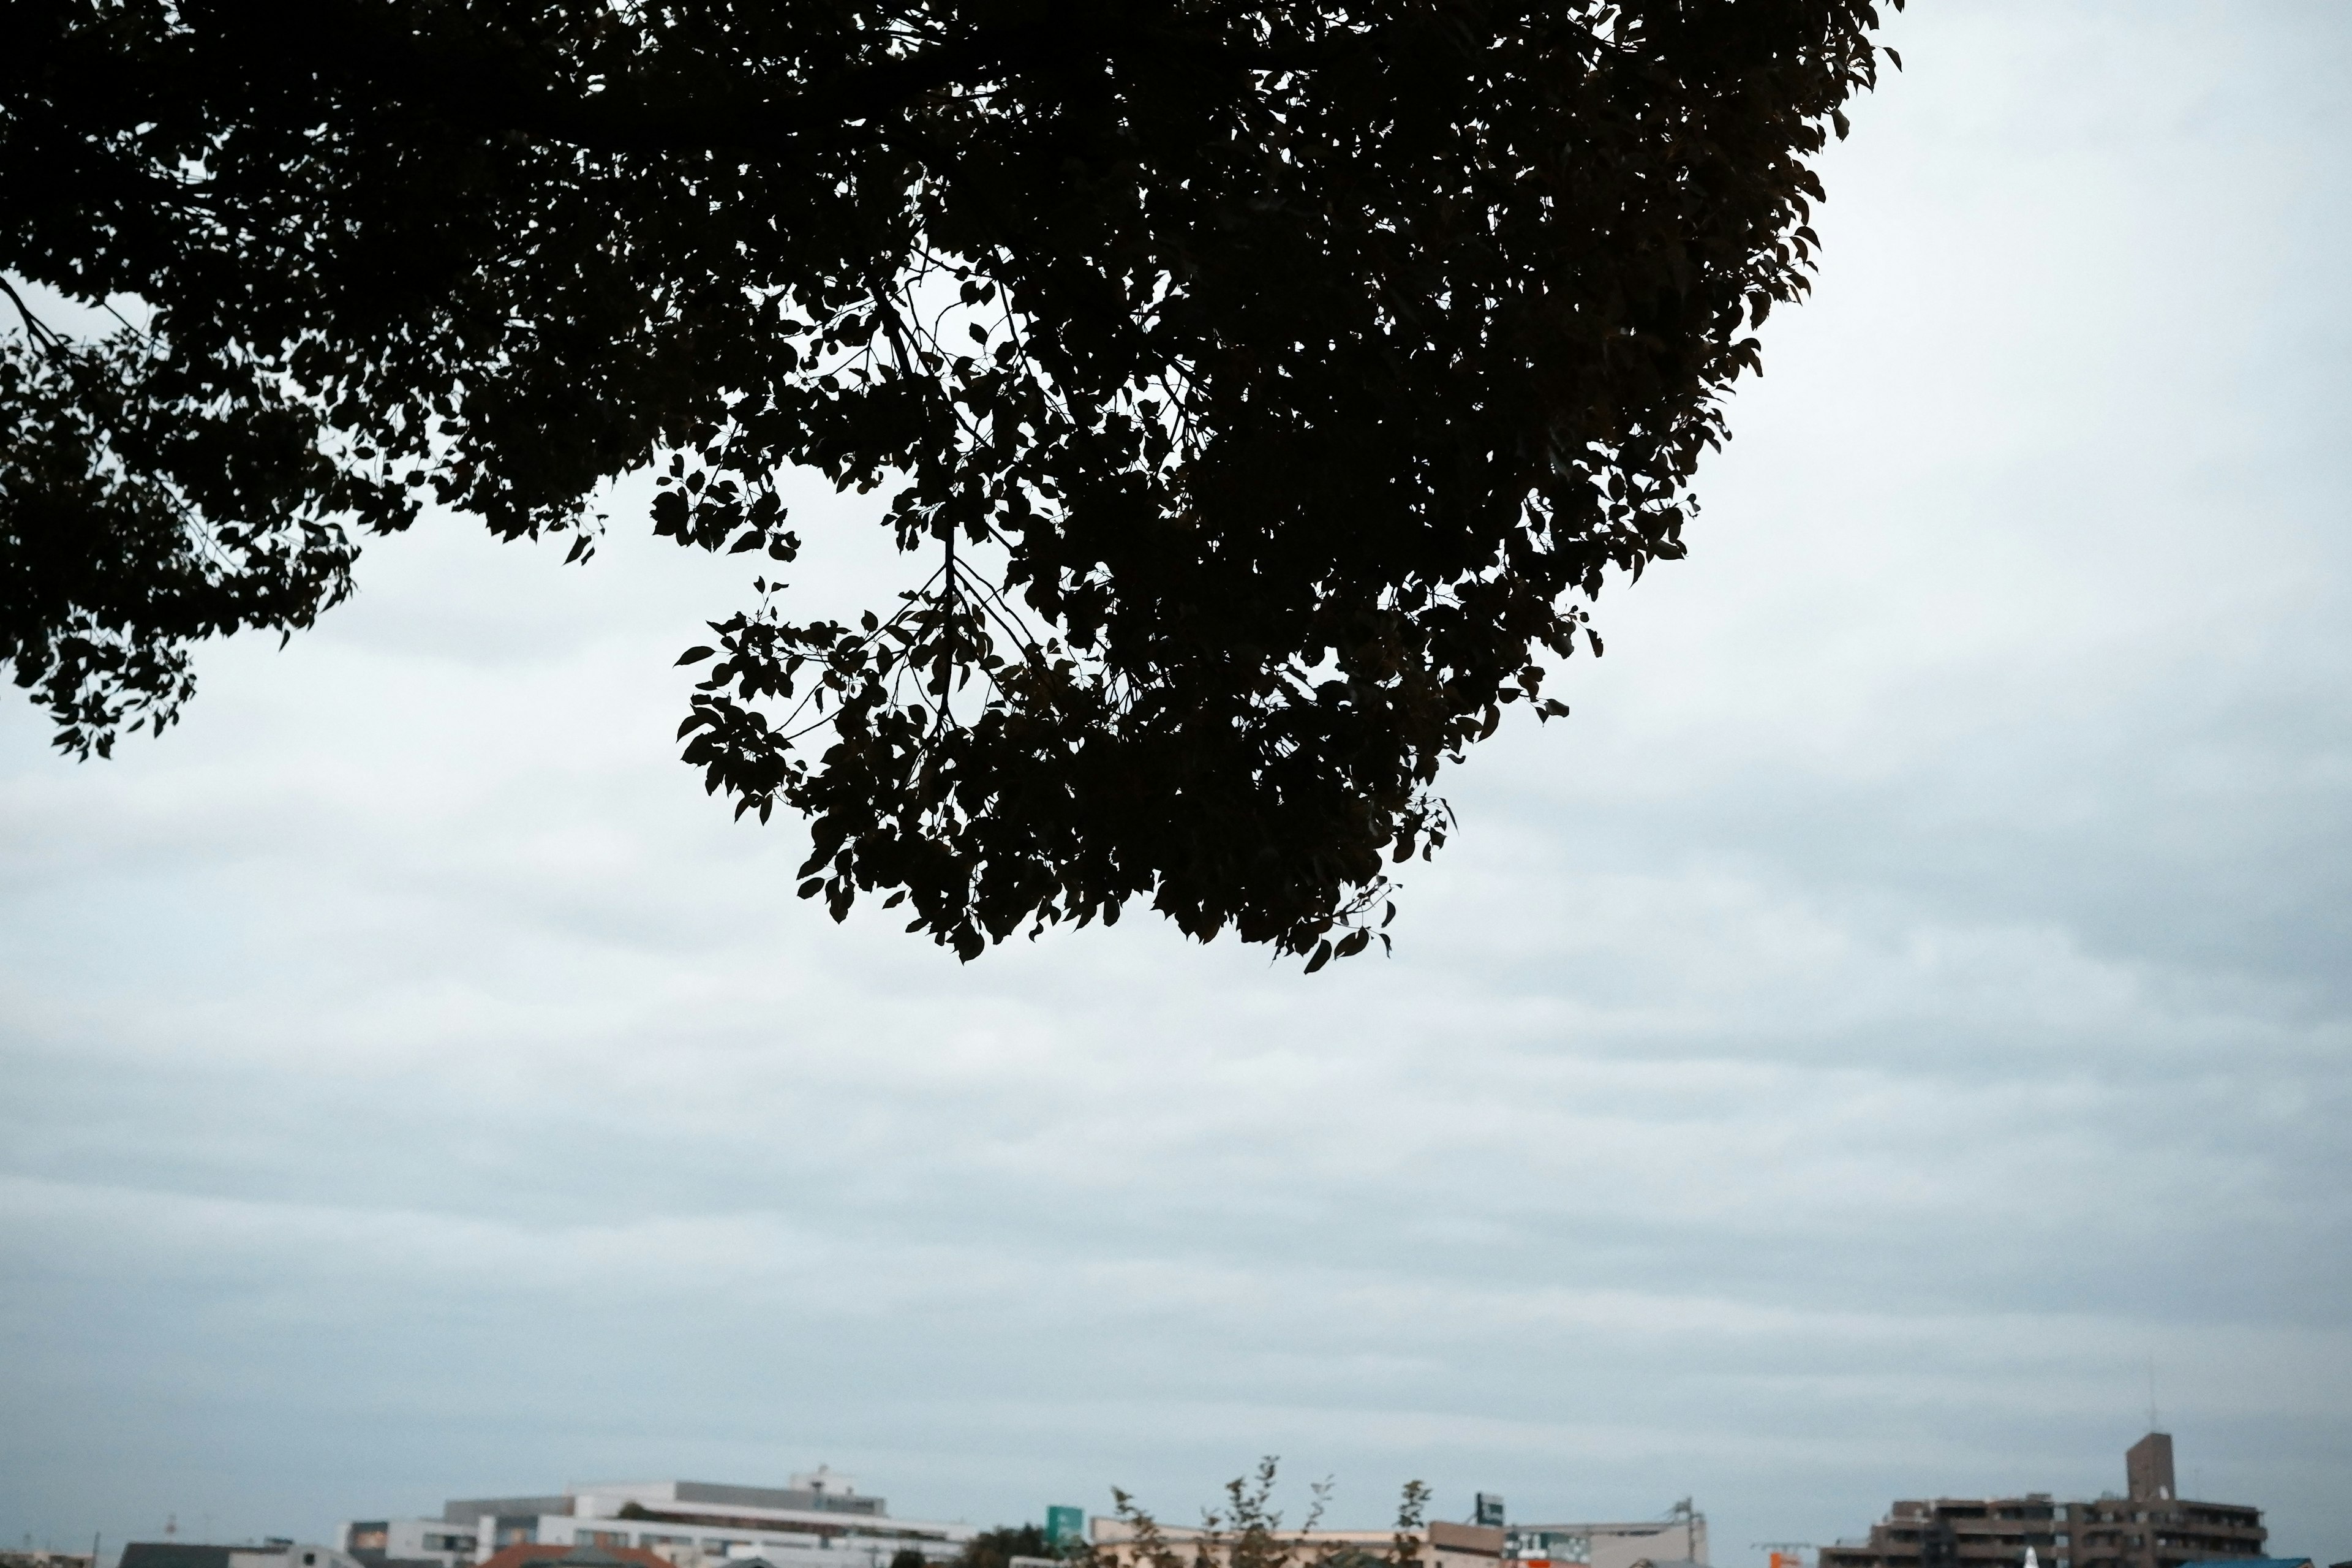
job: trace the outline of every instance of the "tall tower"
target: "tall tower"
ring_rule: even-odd
[[[2170,1501],[2177,1498],[2172,1437],[2168,1434],[2152,1431],[2126,1451],[2127,1495],[2133,1500]]]

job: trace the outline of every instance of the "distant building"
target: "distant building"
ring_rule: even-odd
[[[173,1542],[129,1543],[123,1550],[118,1568],[363,1568],[355,1559],[337,1549],[315,1543],[298,1543],[286,1538],[273,1538],[257,1544],[221,1545]]]
[[[2151,1433],[2134,1445],[2126,1457],[2127,1492],[2084,1501],[2059,1501],[2047,1492],[2011,1498],[1897,1501],[1864,1542],[1822,1548],[1818,1568],[2016,1568],[2032,1550],[2042,1568],[2180,1568],[2210,1561],[2225,1561],[2234,1568],[2250,1568],[2261,1559],[2266,1533],[2256,1507],[2179,1500],[2169,1434]]]
[[[1708,1563],[1707,1518],[1686,1502],[1677,1507],[1664,1521],[1517,1524],[1509,1527],[1507,1555],[1521,1568],[1630,1568],[1645,1562],[1660,1568],[1677,1563]]]
[[[0,1550],[0,1568],[92,1568],[93,1560],[90,1554],[58,1552],[45,1548]]]
[[[349,1521],[341,1528],[341,1549],[370,1568],[455,1568],[476,1562],[478,1544],[478,1530],[471,1521],[461,1525],[441,1519],[399,1519]]]
[[[562,1546],[525,1543],[506,1547],[488,1559],[482,1568],[675,1568],[671,1561],[650,1550],[626,1547]]]
[[[518,1545],[555,1549],[551,1557],[574,1546],[650,1552],[676,1568],[763,1557],[772,1568],[885,1568],[898,1552],[911,1550],[936,1563],[954,1559],[977,1531],[970,1526],[890,1519],[882,1498],[858,1494],[851,1479],[822,1467],[776,1488],[677,1480],[574,1484],[553,1495],[452,1500],[439,1519],[352,1521],[343,1527],[344,1548],[362,1568],[453,1568],[503,1560],[498,1554]]]
[[[1685,1501],[1664,1521],[1530,1525],[1464,1524],[1432,1521],[1419,1535],[1408,1535],[1425,1568],[1707,1568],[1706,1518]],[[1284,1533],[1282,1539],[1297,1546],[1305,1562],[1338,1559],[1341,1568],[1362,1568],[1361,1559],[1389,1553],[1398,1536],[1392,1527],[1361,1531],[1328,1530]],[[1118,1518],[1096,1517],[1088,1528],[1098,1568],[1147,1568],[1133,1543],[1133,1528]],[[1204,1531],[1162,1525],[1160,1532],[1189,1565]],[[1503,1514],[1503,1499],[1484,1493],[1478,1495],[1482,1517],[1496,1521]]]
[[[1423,1568],[1502,1568],[1507,1532],[1501,1529],[1433,1521],[1421,1531],[1405,1537],[1416,1549]],[[1391,1551],[1400,1533],[1392,1528],[1362,1531],[1326,1530],[1279,1532],[1279,1540],[1296,1545],[1304,1560],[1360,1564]],[[1119,1518],[1097,1516],[1088,1526],[1096,1568],[1150,1568],[1130,1523]],[[1204,1555],[1213,1566],[1227,1562],[1230,1540],[1213,1547],[1201,1529],[1160,1525],[1160,1533],[1188,1568]]]

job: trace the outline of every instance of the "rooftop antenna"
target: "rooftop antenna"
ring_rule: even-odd
[[[2148,1429],[2151,1433],[2162,1430],[2156,1395],[2155,1359],[2151,1353],[2147,1359],[2147,1379],[2149,1401],[2148,1411]]]
[[[1685,1561],[1695,1558],[1695,1544],[1696,1513],[1693,1497],[1687,1496],[1672,1506],[1667,1512],[1669,1521],[1678,1519],[1684,1523],[1685,1533]]]

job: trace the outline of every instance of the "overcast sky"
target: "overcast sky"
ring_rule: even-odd
[[[1568,723],[1509,728],[1447,781],[1462,831],[1407,887],[1396,952],[1302,976],[1231,943],[1192,948],[1152,918],[1013,945],[964,968],[876,911],[837,927],[791,894],[800,832],[734,825],[674,758],[683,645],[748,596],[737,569],[621,535],[585,570],[450,521],[371,550],[358,598],[282,653],[259,639],[208,652],[185,725],[101,765],[60,763],[21,701],[0,704],[0,1542],[296,1534],[465,1496],[622,1476],[769,1482],[825,1460],[910,1516],[1014,1522],[1123,1487],[1181,1517],[1262,1453],[1338,1484],[1338,1517],[1377,1522],[1412,1476],[1454,1518],[1491,1489],[1521,1518],[1652,1517],[1687,1493],[1712,1518],[1717,1563],[1753,1563],[1749,1542],[1858,1536],[1899,1495],[2117,1489],[2154,1390],[2189,1494],[2262,1505],[2282,1553],[2352,1558],[2352,540],[2346,527],[2352,15],[2340,5],[1927,3],[1890,29],[1906,59],[1828,161],[1827,258],[1814,302],[1772,321],[1766,378],[1740,393],[1687,560],[1601,602],[1608,658],[1572,670]],[[806,497],[824,562],[855,563],[857,513]]]

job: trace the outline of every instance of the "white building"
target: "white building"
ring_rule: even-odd
[[[551,1496],[452,1500],[438,1521],[363,1521],[345,1526],[346,1549],[372,1568],[406,1563],[445,1568],[486,1562],[500,1549],[519,1544],[649,1548],[686,1568],[718,1560],[763,1558],[775,1568],[884,1568],[900,1552],[911,1550],[938,1563],[954,1559],[977,1531],[969,1525],[902,1521],[888,1517],[883,1498],[859,1494],[851,1479],[821,1467],[780,1489],[679,1480],[576,1483]]]

